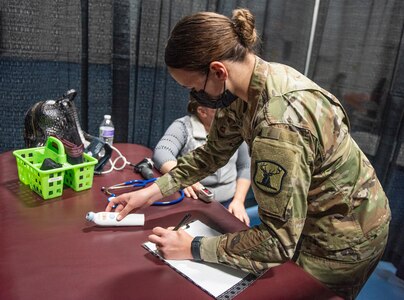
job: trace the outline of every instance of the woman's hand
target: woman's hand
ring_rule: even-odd
[[[247,213],[243,202],[238,201],[233,199],[228,208],[228,211],[231,213],[241,221],[245,223],[248,227],[250,223],[250,220]]]
[[[167,259],[192,259],[191,244],[193,237],[191,236],[182,229],[176,231],[172,231],[173,227],[166,229],[160,227],[156,227],[152,230],[153,234],[149,236],[149,241],[155,243],[158,249],[163,256]]]
[[[203,185],[198,182],[190,186],[189,186],[183,189],[185,196],[190,198],[197,199],[198,199],[198,197],[197,192],[203,188]]]
[[[136,211],[141,208],[149,206],[155,202],[163,197],[158,186],[154,183],[146,188],[142,189],[132,192],[123,194],[116,197],[111,197],[110,201],[105,210],[108,212],[112,211],[115,206],[115,212],[120,212],[116,219],[119,221],[132,211]]]
[[[183,189],[185,196],[189,198],[198,199],[198,195],[197,194],[198,190],[202,189],[204,187],[198,182],[194,184]],[[160,173],[161,171],[163,174],[167,173],[173,169],[177,164],[177,163],[176,159],[175,161],[168,161],[163,164],[160,169]]]

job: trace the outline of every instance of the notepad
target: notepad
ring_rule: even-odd
[[[223,265],[201,262],[197,262],[190,260],[168,260],[163,258],[158,252],[154,243],[147,242],[142,245],[143,247],[162,260],[179,273],[216,299],[231,299],[234,297],[254,282],[258,278],[253,274]],[[187,225],[185,229],[191,236],[217,236],[222,234],[198,220],[196,220]]]

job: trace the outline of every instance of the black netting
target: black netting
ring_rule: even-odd
[[[36,102],[57,98],[70,88],[78,91],[75,101],[83,129],[96,136],[104,114],[111,114],[115,125],[117,142],[133,142],[153,147],[172,121],[186,113],[187,91],[178,86],[168,74],[164,64],[164,49],[170,30],[181,17],[200,10],[216,11],[229,16],[235,7],[247,7],[255,14],[257,31],[263,39],[259,55],[267,60],[288,64],[302,72],[306,71],[306,58],[310,44],[312,20],[316,1],[268,0],[202,0],[198,1],[180,0],[125,0],[121,1],[101,0],[51,0],[29,1],[1,0],[0,5],[0,118],[0,152],[24,147],[23,130],[25,112]],[[404,17],[404,2],[400,0],[363,1],[351,0],[334,1],[322,0],[320,4],[308,74],[315,81],[336,95],[345,106],[351,119],[353,136],[372,161],[393,203],[399,199],[401,170],[398,166],[403,141],[397,138],[403,114],[404,92],[403,84],[404,46],[402,41]],[[397,212],[395,218],[402,218],[403,214]]]

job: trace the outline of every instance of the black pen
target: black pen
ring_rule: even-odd
[[[180,228],[190,219],[191,215],[190,213],[187,213],[179,223],[177,224],[173,230],[173,231],[177,231]]]

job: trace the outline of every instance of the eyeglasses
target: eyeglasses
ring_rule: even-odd
[[[226,80],[223,80],[223,91],[219,96],[214,98],[208,95],[205,91],[206,86],[209,74],[209,70],[208,70],[203,89],[199,91],[196,91],[193,87],[190,92],[190,97],[196,100],[200,105],[215,109],[229,106],[232,102],[236,100],[238,97],[230,92],[231,91],[226,90]]]
[[[221,99],[220,98],[220,96],[216,99],[209,96],[205,91],[209,75],[210,71],[210,69],[208,69],[208,70],[204,84],[203,89],[198,91],[194,88],[191,89],[190,94],[193,98],[202,100],[202,102],[206,103],[206,101],[210,101],[209,102],[213,100],[213,101]],[[227,88],[225,88],[226,86],[224,81],[224,83],[224,90]]]
[[[209,76],[210,70],[208,67],[208,69],[205,80],[204,84],[203,89],[198,92],[202,92],[203,91],[204,93],[207,83],[208,78]],[[191,94],[196,93],[198,93],[195,88],[192,88],[190,92]]]

